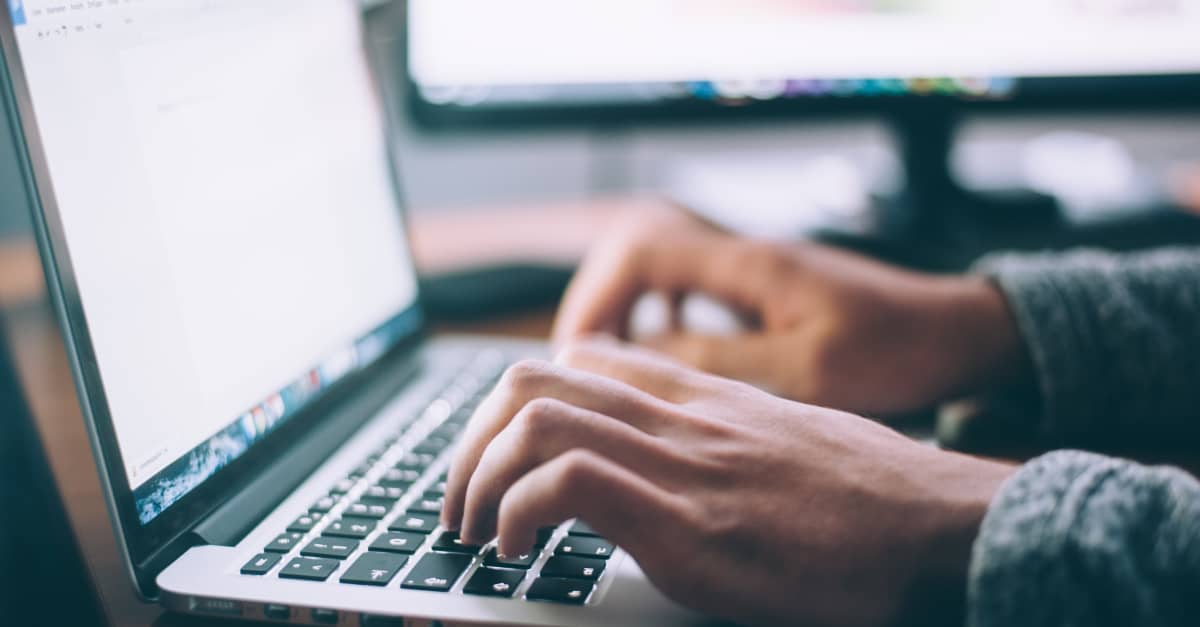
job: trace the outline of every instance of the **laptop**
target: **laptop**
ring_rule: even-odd
[[[0,83],[24,162],[39,243],[128,577],[142,597],[180,613],[312,625],[686,625],[706,622],[657,593],[632,558],[577,520],[543,530],[532,553],[501,560],[493,546],[466,546],[437,525],[450,447],[483,396],[511,360],[546,354],[543,344],[492,339],[427,337],[379,91],[370,72],[356,0],[4,0]]]

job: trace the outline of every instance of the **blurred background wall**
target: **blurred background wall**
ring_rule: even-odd
[[[403,98],[393,98],[399,111],[395,140],[401,156],[405,191],[410,207],[419,212],[435,212],[482,205],[517,205],[655,190],[679,163],[719,159],[757,159],[778,165],[795,156],[832,149],[883,150],[889,138],[879,122],[846,120],[768,124],[732,124],[666,128],[630,127],[602,132],[579,129],[434,133],[418,129],[403,112]],[[1182,159],[1200,159],[1200,115],[1124,115],[1116,116],[1090,115],[990,118],[972,121],[966,130],[960,156],[968,182],[1019,176],[1019,149],[1030,140],[1054,131],[1072,130],[1116,139],[1139,161],[1152,166]],[[27,233],[26,201],[14,159],[14,144],[8,125],[0,125],[0,237]],[[373,35],[385,48],[395,27],[388,23],[370,23]],[[381,72],[398,73],[396,59],[385,56]]]

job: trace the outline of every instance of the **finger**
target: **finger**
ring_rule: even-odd
[[[778,347],[779,339],[760,334],[745,334],[733,336],[717,336],[690,334],[674,334],[654,337],[643,341],[643,345],[679,361],[686,365],[721,377],[773,387],[779,383],[782,373],[789,372],[789,364],[781,362],[781,352]]]
[[[632,344],[621,343],[604,337],[591,337],[570,342],[556,355],[555,362],[565,367],[589,372],[625,383],[646,391],[657,397],[671,402],[682,403],[689,401],[698,391],[695,371],[676,360],[669,358],[662,353]]]
[[[659,487],[645,478],[596,453],[583,450],[574,450],[563,454],[531,471],[514,484],[503,497],[499,512],[499,550],[504,554],[515,555],[526,551],[533,545],[537,529],[576,517],[585,520],[602,535],[631,552],[638,560],[662,553],[662,530],[684,528],[687,508],[683,498]]]
[[[644,475],[662,477],[669,475],[671,465],[677,454],[665,446],[662,441],[619,420],[551,399],[538,399],[525,406],[509,424],[486,448],[469,482],[462,521],[463,540],[473,544],[482,544],[495,536],[497,511],[503,495],[520,478],[538,466],[568,451],[577,449],[592,451]]]
[[[496,387],[476,411],[458,445],[448,478],[442,521],[449,528],[457,528],[461,520],[462,508],[469,479],[487,445],[527,403],[539,398],[552,398],[601,414],[617,417],[644,431],[654,432],[662,428],[662,423],[671,420],[674,410],[669,403],[631,385],[582,371],[565,368],[544,362],[526,361],[510,367]]]
[[[657,290],[673,293],[703,292],[747,311],[757,311],[761,302],[766,272],[756,271],[753,267],[761,257],[755,244],[714,232],[698,232],[672,236],[660,233],[618,236],[601,244],[585,261],[566,292],[552,336],[560,343],[577,336],[598,332],[608,332],[624,337],[627,331],[623,325],[637,298],[646,291]]]

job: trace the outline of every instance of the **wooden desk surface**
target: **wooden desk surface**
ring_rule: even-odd
[[[229,624],[224,622],[167,615],[156,606],[139,602],[123,572],[56,320],[45,300],[45,290],[36,249],[30,242],[0,242],[0,306],[5,312],[18,367],[74,529],[110,624],[124,627]],[[445,212],[413,220],[414,253],[423,272],[438,271],[501,260],[576,261],[605,223],[624,211],[645,209],[651,200],[627,200],[531,207]],[[553,312],[545,311],[468,326],[445,327],[445,331],[543,337],[549,329]]]

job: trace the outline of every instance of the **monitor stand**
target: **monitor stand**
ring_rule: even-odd
[[[877,198],[875,227],[869,236],[833,231],[820,233],[820,239],[912,267],[934,271],[961,271],[982,255],[995,250],[1039,250],[1094,246],[1118,250],[1138,249],[1172,243],[1200,243],[1200,219],[1168,207],[1147,207],[1128,216],[1085,224],[1070,223],[1053,197],[1027,190],[995,191],[967,190],[954,175],[951,162],[960,116],[951,103],[936,104],[927,102],[894,112],[889,121],[905,176],[903,190],[894,196]]]

